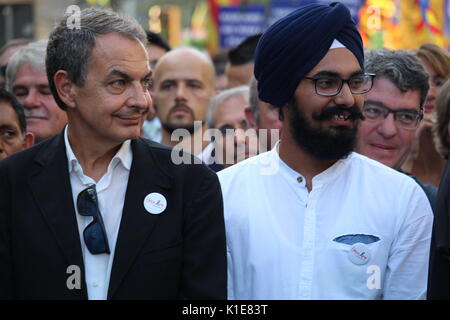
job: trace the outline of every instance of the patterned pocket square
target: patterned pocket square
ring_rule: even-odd
[[[343,235],[333,239],[333,241],[350,245],[357,243],[369,244],[372,243],[379,241],[381,239],[378,237],[373,235],[357,234],[349,234],[347,235]]]

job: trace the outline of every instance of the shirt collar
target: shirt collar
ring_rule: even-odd
[[[122,163],[123,167],[129,171],[131,169],[132,159],[131,142],[130,140],[126,140],[118,151],[112,159],[108,167],[114,167],[118,162]],[[65,140],[66,153],[68,161],[68,166],[69,172],[72,172],[76,167],[80,167],[79,162],[74,154],[69,142],[68,137],[68,125],[66,125],[64,132],[64,142]]]
[[[343,168],[345,168],[350,161],[350,159],[354,156],[352,151],[346,158],[341,159],[337,161],[331,166],[325,170],[313,177],[313,187],[321,185],[329,181],[332,181],[337,178],[338,175],[342,173]],[[281,173],[288,181],[296,184],[300,184],[298,178],[301,177],[303,178],[301,185],[305,185],[305,179],[303,175],[290,167],[280,158],[279,153],[279,147],[281,140],[279,140],[271,150],[271,156],[273,160],[278,162]]]

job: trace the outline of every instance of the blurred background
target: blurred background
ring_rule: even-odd
[[[77,0],[0,0],[0,46],[15,38],[43,39],[47,38],[52,28],[70,5],[77,5],[81,8],[92,6],[110,7],[117,11],[133,17],[139,21],[145,29],[161,34],[174,47],[181,45],[193,45],[214,55],[221,51],[234,47],[247,37],[263,31],[274,21],[302,5],[310,3],[330,3],[335,1],[287,0]],[[342,0],[350,9],[354,18],[357,22],[364,40],[364,45],[369,48],[414,49],[427,42],[435,43],[448,50],[449,42],[449,30],[450,0]]]

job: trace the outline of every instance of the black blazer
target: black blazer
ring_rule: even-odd
[[[428,299],[450,299],[450,208],[449,204],[450,198],[450,163],[448,160],[446,166],[438,191],[436,207],[434,218],[432,239],[431,243],[429,272],[428,285],[428,289],[427,293]]]
[[[117,240],[107,299],[226,299],[226,249],[222,197],[217,175],[204,165],[175,165],[171,160],[171,149],[154,142],[142,139],[134,139],[131,144],[133,160],[129,177],[120,227]],[[0,299],[87,299],[87,294],[80,238],[74,209],[63,133],[33,147],[13,155],[0,162]],[[165,196],[167,203],[165,211],[159,215],[149,214],[145,209],[143,203],[145,196],[155,191]],[[81,268],[81,289],[68,290],[67,281],[72,273],[67,274],[67,269],[71,264]]]

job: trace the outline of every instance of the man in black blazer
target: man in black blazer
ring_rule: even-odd
[[[430,254],[430,260],[428,284],[427,298],[431,300],[450,300],[450,209],[449,205],[450,197],[450,163],[448,160],[438,190],[436,206],[433,224],[433,230]]]
[[[47,52],[47,73],[52,92],[59,106],[67,111],[68,126],[57,136],[0,162],[0,299],[226,299],[226,252],[221,190],[216,175],[203,165],[186,164],[174,165],[173,157],[179,155],[167,147],[139,138],[141,126],[152,104],[148,89],[151,72],[145,47],[146,35],[135,21],[120,17],[113,12],[91,8],[83,10],[79,16],[67,16],[51,34]]]

